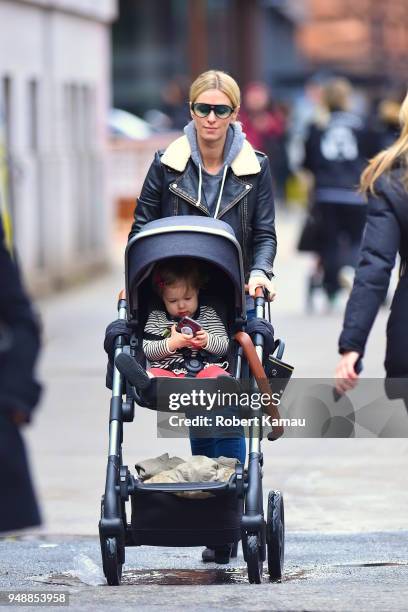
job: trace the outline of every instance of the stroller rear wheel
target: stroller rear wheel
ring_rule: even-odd
[[[122,574],[122,567],[121,556],[118,543],[117,538],[111,537],[109,538],[104,538],[101,543],[103,566],[105,576],[109,585],[114,586],[120,585]]]
[[[125,558],[124,546],[120,546],[117,537],[105,537],[100,532],[100,541],[103,571],[109,585],[114,586],[121,585],[122,569]],[[101,520],[104,516],[104,496],[102,496],[101,503]]]
[[[248,579],[251,584],[255,583],[260,584],[262,580],[263,567],[261,545],[260,536],[252,534],[247,536],[245,548],[248,571]]]
[[[268,568],[269,574],[271,580],[278,580],[282,577],[284,562],[284,541],[285,537],[284,518],[284,510],[283,497],[279,491],[270,491],[268,497],[267,522],[266,529]]]

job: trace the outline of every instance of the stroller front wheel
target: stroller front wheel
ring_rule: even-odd
[[[282,494],[278,491],[270,491],[268,497],[267,523],[266,530],[268,568],[270,580],[280,580],[282,576],[284,563],[284,546],[285,536],[284,513],[284,507]]]
[[[260,584],[262,580],[263,566],[260,539],[259,535],[252,534],[247,536],[245,550],[246,548],[246,559],[248,570],[248,579],[251,584]]]
[[[117,538],[111,537],[103,539],[102,547],[103,567],[106,579],[107,579],[108,585],[115,586],[120,585],[122,574],[122,565],[120,552]]]

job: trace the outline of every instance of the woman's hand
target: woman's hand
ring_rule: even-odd
[[[254,276],[249,278],[248,285],[248,292],[251,297],[255,297],[255,291],[257,287],[265,287],[269,293],[269,301],[274,301],[276,294],[276,289],[273,283],[268,278],[261,276]]]
[[[338,393],[342,394],[349,390],[354,388],[357,384],[359,376],[355,371],[355,365],[361,355],[355,351],[349,351],[343,354],[336,368],[335,377],[335,386]]]
[[[176,330],[176,325],[174,324],[171,329],[171,335],[168,341],[168,347],[171,352],[173,352],[176,350],[190,346],[191,341],[193,338],[192,334],[189,335],[181,333]]]
[[[193,348],[198,349],[202,348],[203,349],[207,346],[208,342],[208,333],[204,330],[202,329],[197,332],[196,333],[192,340],[190,340],[190,346]]]

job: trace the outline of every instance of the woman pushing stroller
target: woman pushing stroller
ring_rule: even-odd
[[[274,222],[275,214],[270,166],[266,155],[253,149],[247,140],[237,119],[240,107],[240,90],[235,80],[229,75],[221,71],[211,70],[200,74],[190,87],[189,103],[192,120],[184,129],[184,135],[172,142],[164,152],[157,152],[145,180],[135,211],[135,218],[128,240],[143,229],[145,223],[165,217],[184,215],[196,215],[221,219],[231,226],[242,249],[245,280],[248,284],[247,316],[250,320],[254,315],[254,297],[257,286],[263,287],[268,291],[270,300],[274,298],[275,290],[271,281],[277,242]],[[231,451],[232,439],[218,440],[217,453],[245,461],[245,437],[238,437]],[[192,453],[215,457],[214,440],[210,438],[198,440],[191,438]]]
[[[210,70],[198,76],[190,87],[189,104],[192,121],[184,128],[184,135],[172,142],[164,152],[157,152],[145,180],[137,205],[129,240],[141,231],[147,223],[167,217],[191,215],[222,220],[232,228],[242,251],[244,274],[249,293],[246,306],[248,320],[255,316],[254,299],[256,288],[263,287],[272,300],[276,294],[272,282],[276,243],[274,202],[270,166],[266,155],[253,149],[247,140],[237,119],[240,107],[240,90],[234,79],[222,71]],[[186,346],[215,355],[215,363],[205,362],[203,377],[227,375],[224,362],[228,339],[215,310],[207,310],[197,302],[198,310],[194,304],[201,283],[194,285],[194,296],[176,289],[166,281],[164,271],[159,269],[155,284],[165,308],[151,313],[145,326],[144,349],[153,366],[150,376],[164,374],[185,374],[180,353]],[[242,430],[233,437],[190,437],[192,454],[210,457],[227,456],[245,463],[246,447],[244,434]],[[194,316],[204,330],[193,338],[178,333],[171,324],[169,338],[162,338],[167,329],[167,315],[180,316],[186,313]],[[148,375],[137,365],[139,386],[147,388],[151,385]],[[202,560],[214,560],[216,546],[205,549]],[[180,298],[192,298],[191,306],[177,303]],[[149,341],[148,333],[156,336]]]

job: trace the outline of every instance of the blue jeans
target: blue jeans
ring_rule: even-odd
[[[190,437],[190,442],[192,453],[192,455],[203,455],[212,458],[216,458],[222,456],[234,458],[238,459],[244,465],[246,458],[246,441],[244,436],[240,437],[234,438],[218,438]],[[255,313],[254,302],[252,298],[247,297],[247,319],[251,320],[256,317]]]
[[[241,437],[237,438],[190,438],[190,442],[192,453],[192,455],[203,455],[212,458],[216,458],[222,456],[234,458],[238,459],[243,464],[245,463],[246,455],[246,442],[245,437]]]
[[[248,321],[253,320],[256,316],[256,312],[254,307],[248,310],[247,311],[247,319]]]

